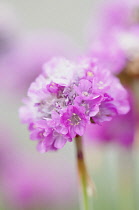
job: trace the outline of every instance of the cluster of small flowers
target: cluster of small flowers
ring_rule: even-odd
[[[72,141],[72,139],[78,135],[82,136],[84,134],[87,124],[92,123],[100,124],[104,121],[109,121],[114,116],[118,114],[126,114],[129,110],[129,106],[127,98],[127,93],[117,78],[113,76],[109,70],[102,67],[97,61],[97,59],[88,57],[82,58],[77,62],[71,62],[61,57],[55,57],[44,65],[42,74],[31,85],[28,91],[28,99],[24,99],[25,106],[21,107],[20,111],[20,115],[23,122],[28,124],[30,132],[30,138],[33,140],[39,140],[37,148],[41,153],[51,150],[56,150],[62,148],[67,141]]]

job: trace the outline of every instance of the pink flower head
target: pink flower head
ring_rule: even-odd
[[[119,74],[125,67],[128,61],[133,59],[139,55],[139,32],[138,34],[139,28],[139,16],[138,14],[139,2],[135,0],[136,1],[128,0],[130,1],[123,0],[114,2],[109,2],[102,6],[102,10],[101,15],[98,19],[98,23],[97,23],[100,27],[96,29],[96,33],[95,37],[89,29],[89,37],[91,34],[91,48],[89,52],[91,56],[96,56],[101,63],[103,67],[108,68],[115,74]]]
[[[138,14],[138,10],[139,4],[138,0],[121,0],[113,1],[109,0],[103,4],[100,5],[100,11],[98,12],[96,20],[97,20],[97,28],[96,26],[97,31],[97,35],[105,36],[106,39],[112,32],[113,32],[117,30],[124,29],[124,30],[130,28],[131,25],[134,25],[139,23]],[[91,18],[89,26],[94,29],[94,27],[92,27],[94,14],[92,11],[92,18]],[[94,30],[93,31],[89,31],[89,32],[93,37]],[[98,33],[99,31],[99,35]]]
[[[43,73],[31,85],[28,91],[28,100],[25,101],[25,106],[20,108],[20,115],[23,122],[28,124],[31,135],[30,138],[39,142],[37,148],[41,153],[51,150],[56,150],[62,148],[67,141],[71,141],[77,135],[83,136],[86,126],[90,121],[99,124],[104,121],[108,121],[114,116],[118,114],[126,114],[129,110],[129,105],[127,99],[127,93],[120,83],[118,79],[113,76],[110,71],[104,68],[92,58],[83,58],[76,62],[72,62],[60,57],[58,57],[51,60],[43,66]]]
[[[103,14],[101,20],[103,23],[105,27],[103,27],[104,30],[115,29],[115,27],[127,27],[129,24],[129,19],[131,10],[129,2],[130,0],[128,2],[124,0],[120,1],[118,1],[110,3],[110,2],[104,5],[103,6]]]
[[[117,28],[122,28],[126,29],[132,25],[133,24],[137,24],[138,20],[137,21],[138,15],[138,10],[139,2],[136,0],[127,0],[129,1],[123,0],[119,0],[115,2],[112,2],[108,4],[103,7],[103,15],[102,19],[103,25],[104,26],[103,29],[106,30],[114,30]]]

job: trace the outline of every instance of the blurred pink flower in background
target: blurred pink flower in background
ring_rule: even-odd
[[[102,66],[111,70],[113,72],[111,73],[117,74],[125,67],[127,60],[124,52],[115,40],[115,39],[111,37],[111,39],[105,39],[105,38],[101,40],[96,40],[96,41],[93,45],[89,53],[89,55],[97,57],[97,58],[100,62]]]
[[[135,24],[137,23],[138,13],[138,8],[139,4],[138,0],[120,0],[116,1],[107,1],[107,3],[101,7],[101,13],[102,15],[99,14],[99,20],[98,20],[101,26],[103,25],[103,27],[100,27],[100,29],[105,36],[109,35],[109,32],[116,30],[118,29],[116,28],[127,29],[133,24]]]
[[[9,5],[5,4],[0,4],[0,11],[1,15],[0,22],[0,71],[1,76],[0,79],[1,88],[4,90],[9,90],[14,93],[18,93],[20,94],[25,92],[29,86],[30,83],[41,73],[42,65],[52,57],[55,56],[64,56],[68,58],[72,58],[74,59],[79,51],[78,47],[70,37],[61,32],[49,30],[45,30],[45,29],[38,31],[25,32],[24,28],[21,28],[21,22],[20,25],[17,21],[18,17],[16,16],[16,12]]]
[[[123,0],[116,2],[109,2],[101,7],[101,16],[100,13],[96,22],[97,26],[95,34],[93,34],[94,30],[93,23],[90,21],[88,33],[88,37],[90,37],[90,41],[91,45],[89,47],[89,53],[90,55],[98,57],[103,66],[110,69],[114,74],[119,74],[123,70],[127,63],[135,58],[139,55],[139,14],[138,10],[139,6],[139,1],[127,1]]]
[[[40,74],[42,67],[42,65],[52,57],[58,55],[66,56],[68,58],[74,57],[78,51],[74,44],[74,43],[70,38],[65,35],[61,33],[55,32],[48,32],[38,33],[34,32],[34,33],[26,35],[20,38],[16,44],[15,48],[6,56],[6,54],[4,58],[3,57],[1,71],[3,80],[2,81],[2,82],[6,82],[3,86],[7,88],[11,88],[15,91],[24,92],[28,87],[31,82]]]
[[[111,33],[118,30],[122,29],[128,29],[133,25],[134,25],[138,24],[139,16],[138,12],[139,4],[138,0],[123,0],[113,1],[109,0],[103,4],[99,5],[99,13],[98,11],[97,16],[95,19],[95,25],[93,25],[94,21],[93,23],[94,13],[90,18],[88,28],[88,35],[90,38],[91,40],[95,34],[98,38],[98,39],[103,36],[106,38],[108,38]]]
[[[49,207],[55,206],[56,209],[60,204],[63,206],[70,205],[70,203],[74,205],[76,198],[76,182],[73,176],[72,172],[72,168],[70,162],[67,164],[62,159],[52,161],[49,164],[50,158],[49,156],[46,161],[40,157],[35,158],[34,154],[29,155],[28,151],[24,154],[21,148],[17,143],[18,140],[12,136],[11,132],[7,128],[1,127],[0,138],[0,183],[1,187],[0,192],[4,201],[3,205],[7,208],[14,209],[46,209],[46,206]]]

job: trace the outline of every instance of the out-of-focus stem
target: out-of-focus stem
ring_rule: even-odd
[[[118,209],[127,210],[132,210],[130,209],[136,210],[136,189],[135,191],[136,186],[136,182],[134,174],[135,173],[134,166],[134,162],[132,150],[127,150],[123,151],[122,150],[122,155],[120,152],[119,169],[119,192],[120,200],[119,205],[120,203],[120,208]]]
[[[84,157],[83,150],[82,137],[78,136],[77,135],[75,139],[76,145],[76,152],[78,171],[81,187],[82,194],[82,198],[83,200],[81,208],[84,210],[93,210],[92,203],[93,186],[93,184],[89,176],[87,171],[85,162]]]

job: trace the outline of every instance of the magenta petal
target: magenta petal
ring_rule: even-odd
[[[75,126],[75,131],[78,135],[82,136],[84,134],[85,130],[85,126],[79,125],[77,126]]]
[[[91,110],[89,114],[90,117],[92,117],[96,115],[99,111],[99,107],[93,107],[95,108]]]
[[[40,121],[36,121],[35,124],[37,126],[41,128],[45,128],[43,129],[47,128],[48,125],[47,124],[46,120],[38,120]]]
[[[45,153],[46,151],[46,149],[44,145],[43,141],[40,141],[37,145],[37,150],[41,153]]]
[[[62,134],[65,135],[68,133],[68,128],[64,126],[60,126],[56,128],[57,131]]]
[[[92,85],[91,82],[85,79],[82,79],[80,82],[79,87],[81,90],[82,91],[88,91],[89,89],[89,87],[90,89]]]
[[[30,135],[30,139],[33,140],[42,139],[42,131],[35,130],[33,131],[32,131]]]
[[[64,137],[66,136],[60,135],[56,138],[54,145],[57,149],[59,149],[63,147],[67,141],[68,140]]]
[[[76,136],[76,131],[75,133],[74,127],[69,127],[69,135],[72,139],[73,138]]]
[[[46,137],[45,136],[44,143],[45,147],[48,147],[52,145],[54,141],[52,132],[51,134]]]

